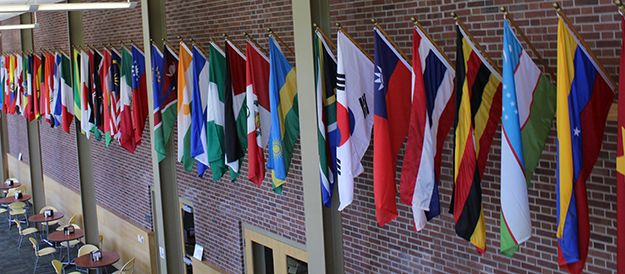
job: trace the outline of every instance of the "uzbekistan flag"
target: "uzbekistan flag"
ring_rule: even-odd
[[[336,99],[335,92],[337,80],[337,64],[336,59],[325,39],[323,34],[317,29],[313,38],[314,57],[315,61],[316,95],[317,125],[320,172],[320,177],[322,201],[326,207],[330,207],[336,175],[336,149],[338,144],[339,138],[338,130],[336,122]]]
[[[618,108],[618,128],[616,168],[617,174],[617,272],[621,274],[625,273],[625,154],[625,81],[625,71],[622,70],[625,66],[625,39],[625,18],[621,16],[622,39],[620,63],[619,85]]]
[[[378,224],[382,226],[397,217],[395,172],[398,152],[407,136],[411,104],[411,84],[412,70],[407,61],[403,58],[386,37],[378,28],[374,28],[374,39],[375,51],[374,62],[375,66],[374,79],[374,147],[374,194],[376,206],[376,215]]]
[[[400,195],[402,202],[412,206],[413,216],[416,231],[421,230],[428,221],[440,214],[440,205],[438,185],[442,147],[445,138],[453,121],[453,104],[450,104],[453,92],[455,72],[444,56],[442,52],[438,50],[430,39],[419,27],[414,27],[413,32],[413,73],[412,102],[408,138],[402,169],[400,189]]]
[[[501,114],[501,77],[489,64],[466,34],[464,29],[457,25],[456,82],[456,103],[457,109],[454,130],[454,184],[450,211],[454,214],[455,229],[457,234],[474,245],[481,254],[486,251],[486,235],[482,202],[481,177],[484,171],[488,154]]]
[[[523,48],[511,28],[508,20],[504,20],[503,63],[502,129],[501,160],[501,184],[500,248],[502,253],[507,256],[512,256],[518,249],[519,245],[529,239],[531,235],[531,222],[528,199],[527,188],[544,147],[545,142],[550,131],[555,112],[555,88]]]
[[[299,122],[296,77],[295,68],[292,67],[282,52],[274,37],[270,35],[269,42],[269,55],[270,65],[269,88],[269,95],[271,111],[271,129],[269,143],[271,150],[269,154],[268,168],[272,170],[272,179],[274,191],[278,193],[282,193],[282,185],[285,183],[292,156],[293,147],[299,136]]]
[[[557,40],[557,139],[558,148],[557,165],[557,197],[558,229],[557,229],[559,264],[572,273],[579,273],[583,270],[588,253],[589,235],[590,231],[586,187],[586,182],[599,155],[607,116],[612,102],[614,89],[612,83],[603,71],[566,24],[563,19],[559,17]]]
[[[251,41],[247,41],[246,46],[246,86],[246,102],[249,113],[247,120],[248,165],[248,179],[258,186],[260,186],[265,176],[265,168],[264,149],[267,145],[271,124],[270,107],[268,90],[269,84],[269,61],[266,55]]]

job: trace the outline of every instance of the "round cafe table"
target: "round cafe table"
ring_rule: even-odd
[[[25,202],[31,199],[32,197],[32,195],[28,194],[22,194],[22,198],[16,200],[14,196],[1,198],[0,200],[0,204],[10,204],[14,202]]]
[[[75,240],[77,240],[84,237],[84,231],[81,229],[75,229],[74,232],[68,235],[65,234],[64,231],[57,231],[53,232],[48,235],[48,240],[52,242],[67,242],[67,261],[62,263],[66,265],[67,265],[71,264],[70,245],[70,241]]]
[[[22,186],[22,184],[18,182],[15,182],[11,185],[9,185],[5,183],[0,183],[0,190],[8,190],[13,188],[17,188]]]
[[[45,223],[46,225],[46,239],[44,239],[45,242],[52,246],[53,246],[51,242],[49,240],[48,242],[49,230],[49,222],[55,221],[64,218],[64,213],[54,211],[52,216],[48,217],[45,217],[43,213],[37,214],[29,217],[29,222],[36,223]]]
[[[91,254],[87,254],[76,258],[74,261],[75,265],[78,267],[90,269],[96,269],[99,274],[102,267],[103,268],[108,267],[114,264],[120,260],[119,254],[113,251],[102,251],[102,256],[101,260],[94,262],[91,258]]]

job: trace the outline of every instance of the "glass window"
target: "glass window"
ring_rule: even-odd
[[[252,242],[252,249],[253,263],[254,273],[261,274],[270,274],[274,273],[273,254],[273,250],[270,248],[256,242]]]

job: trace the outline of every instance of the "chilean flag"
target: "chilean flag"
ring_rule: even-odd
[[[412,70],[409,64],[392,45],[379,29],[374,28],[375,43],[374,100],[374,195],[376,206],[376,215],[378,224],[382,226],[397,217],[396,201],[396,163],[399,150],[407,136],[409,123],[411,104],[411,90]]]

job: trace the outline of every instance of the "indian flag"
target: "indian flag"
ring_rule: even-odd
[[[191,153],[191,110],[193,83],[192,54],[188,47],[182,42],[180,44],[178,70],[178,79],[177,84],[178,90],[177,115],[178,139],[178,161],[182,163],[183,167],[188,171],[192,170],[193,160]]]

